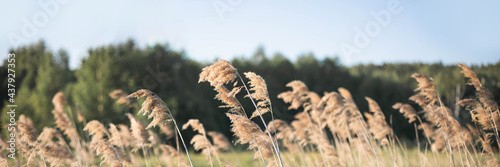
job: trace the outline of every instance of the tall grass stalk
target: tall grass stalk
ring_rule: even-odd
[[[261,113],[259,108],[253,98],[248,88],[243,80],[243,79],[239,73],[237,71],[236,73],[243,85],[248,95],[251,100],[251,101],[259,115],[260,118],[264,126],[269,137],[273,144],[273,146],[278,157],[280,164],[281,167],[283,167],[284,166],[281,158],[280,152],[278,146],[270,133],[270,131],[267,126]]]

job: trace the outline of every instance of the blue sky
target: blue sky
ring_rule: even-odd
[[[79,67],[82,58],[87,56],[87,48],[121,42],[132,37],[141,47],[158,43],[169,43],[173,48],[185,50],[190,58],[209,62],[217,58],[230,59],[236,56],[251,56],[258,46],[264,46],[267,54],[281,53],[293,60],[302,54],[312,52],[319,58],[339,56],[342,63],[349,65],[361,63],[404,62],[442,62],[448,64],[459,62],[467,64],[482,64],[500,62],[500,1],[444,1],[394,0],[370,1],[312,1],[282,0],[267,1],[259,0],[176,0],[121,1],[117,0],[99,1],[95,0],[75,1],[39,0],[35,1],[23,0],[12,1],[0,0],[0,58],[5,59],[10,48],[44,39],[52,50],[65,49],[70,53],[70,64],[72,68]],[[391,19],[384,27],[371,13],[389,11],[389,4],[398,4],[399,13],[390,13]],[[373,36],[368,36],[369,42],[366,46],[360,47],[354,43],[359,33],[355,31],[358,27],[362,32],[371,31]],[[43,21],[44,15],[46,20],[35,26],[37,32],[26,35],[22,33],[27,21],[35,25],[33,17]],[[221,20],[213,3],[227,5],[224,9],[228,9]],[[343,49],[344,43],[358,48],[357,52],[348,55]],[[48,13],[40,3],[52,2],[58,6],[58,11],[52,5]],[[11,40],[13,35],[26,39],[16,43]],[[379,28],[373,27],[376,23]]]

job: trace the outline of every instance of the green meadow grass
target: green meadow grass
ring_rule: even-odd
[[[409,149],[406,154],[400,154],[402,158],[397,160],[397,166],[408,166],[412,167],[423,166],[463,166],[463,165],[467,166],[467,162],[461,162],[458,157],[461,155],[457,154],[454,154],[455,159],[454,164],[451,163],[448,157],[445,153],[437,153],[435,157],[430,150],[425,151],[425,150],[418,151],[417,149]],[[221,152],[220,157],[221,161],[229,162],[230,165],[238,167],[248,167],[263,166],[261,158],[255,159],[253,157],[255,153],[248,150],[243,151],[229,152]],[[301,162],[298,154],[295,154],[296,162],[297,164],[294,163],[291,152],[283,152],[285,166],[295,167],[296,166],[315,166],[315,164],[309,164],[306,162]],[[190,153],[194,167],[211,167],[209,160],[199,153],[192,152]],[[318,163],[320,160],[320,154],[315,152],[309,152],[305,155]],[[154,167],[159,166],[158,159],[151,157],[147,159],[150,165]],[[383,153],[381,158],[390,159],[390,153]],[[381,164],[381,166],[396,166],[388,160],[386,160],[387,164]],[[144,159],[143,158],[139,164],[142,166],[146,166]],[[214,166],[220,166],[216,160],[214,160]],[[500,160],[500,154],[496,153],[495,157]],[[484,161],[481,155],[478,155],[480,160]],[[163,162],[161,162],[161,166],[168,166]],[[348,166],[360,166],[358,165],[348,164]],[[185,157],[185,158],[187,162],[187,157]],[[482,164],[483,167],[486,164]]]

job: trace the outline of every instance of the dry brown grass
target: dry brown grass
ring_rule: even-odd
[[[220,60],[202,69],[199,82],[208,82],[218,94],[214,98],[221,101],[220,107],[228,111],[226,115],[231,122],[230,130],[237,138],[235,144],[248,145],[248,149],[253,151],[253,158],[262,161],[241,161],[235,158],[228,158],[224,152],[231,151],[233,156],[238,156],[233,148],[233,143],[220,132],[208,131],[198,119],[191,119],[181,127],[185,130],[190,127],[197,132],[190,141],[196,151],[200,151],[206,158],[197,159],[197,164],[216,166],[237,166],[247,162],[252,162],[252,166],[258,165],[277,166],[476,166],[500,166],[499,162],[495,157],[494,151],[500,147],[500,136],[498,132],[500,125],[500,111],[491,94],[481,83],[477,75],[467,66],[458,64],[470,84],[476,88],[476,97],[461,100],[457,103],[470,112],[474,124],[461,124],[453,116],[436,92],[436,85],[431,77],[420,74],[411,75],[418,83],[415,94],[409,98],[409,102],[396,103],[392,107],[401,113],[414,127],[417,134],[417,149],[410,152],[394,133],[391,125],[381,109],[375,100],[367,97],[369,111],[361,111],[353,99],[356,95],[343,88],[330,92],[325,92],[321,95],[308,89],[307,85],[300,81],[292,81],[285,85],[291,89],[281,93],[277,96],[289,105],[288,109],[299,111],[290,122],[274,118],[273,108],[264,78],[252,72],[243,73],[246,78],[240,76],[237,69],[226,61]],[[37,132],[32,120],[25,115],[21,115],[17,123],[16,136],[16,147],[20,152],[15,161],[5,159],[6,152],[0,151],[0,166],[95,166],[99,165],[116,166],[194,166],[180,130],[170,110],[160,97],[148,90],[142,89],[128,95],[119,89],[109,94],[118,104],[137,110],[139,115],[146,116],[149,120],[146,125],[130,113],[125,114],[130,120],[129,125],[108,123],[106,125],[96,120],[87,122],[81,110],[71,111],[62,93],[57,93],[52,100],[54,107],[52,113],[55,119],[54,127],[45,127],[41,133]],[[254,106],[249,116],[237,97],[243,91]],[[0,136],[0,146],[4,151],[10,144]],[[175,138],[176,145],[167,145],[165,140]],[[140,107],[131,98],[144,99]],[[270,113],[271,120],[265,121],[262,115]],[[263,128],[253,121],[256,118],[263,122]],[[419,129],[424,134],[423,140],[418,138]],[[411,102],[417,103],[418,107],[412,108]],[[156,133],[165,133],[166,139]],[[186,152],[182,152],[181,143]],[[78,120],[78,124],[74,121],[75,116]],[[76,126],[83,124],[83,128]]]

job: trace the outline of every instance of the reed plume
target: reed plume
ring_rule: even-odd
[[[272,143],[275,152],[279,160],[281,167],[283,165],[278,147],[272,136],[268,130],[266,123],[263,118],[260,109],[263,105],[267,106],[267,102],[260,103],[260,107],[255,101],[255,99],[252,94],[259,96],[258,98],[266,101],[265,95],[267,91],[267,88],[264,89],[265,83],[262,78],[257,77],[257,75],[247,74],[251,80],[250,84],[257,84],[251,87],[254,93],[250,93],[251,90],[249,89],[236,69],[229,62],[222,60],[218,60],[211,65],[207,67],[203,68],[198,82],[209,82],[210,84],[218,94],[216,95],[216,99],[221,100],[225,105],[220,107],[227,107],[232,109],[228,110],[233,113],[247,117],[246,113],[244,109],[236,98],[236,94],[243,88],[245,88],[247,95],[256,109],[256,111],[260,118]],[[230,92],[224,85],[229,83],[234,82],[232,90]],[[260,136],[252,135],[252,140],[259,140]],[[242,86],[237,86],[237,82],[234,81],[238,78],[241,82]],[[264,156],[261,156],[263,160],[265,164]],[[256,146],[252,148],[258,148],[258,145],[254,145]],[[263,151],[261,150],[261,155]]]
[[[469,80],[467,84],[472,85],[475,87],[477,92],[478,98],[484,105],[485,109],[492,111],[498,111],[498,105],[495,101],[490,91],[482,85],[477,76],[470,68],[465,65],[458,63],[459,67],[462,68],[462,72]]]
[[[111,144],[108,142],[102,141],[100,141],[93,144],[93,148],[96,153],[97,156],[101,155],[101,159],[104,160],[100,163],[101,167],[103,163],[106,163],[113,167],[119,167],[123,166],[123,163],[120,157],[119,151]]]
[[[28,160],[27,164],[30,164],[31,161],[34,157],[37,152],[37,150],[41,150],[37,147],[39,146],[37,139],[36,129],[28,124],[24,123],[27,121],[21,122],[22,121],[18,122],[17,123],[17,128],[15,132],[17,136],[17,140],[15,144],[16,149],[18,149],[21,155],[25,157],[29,157],[26,159]],[[6,149],[7,148],[8,148],[13,145],[7,145]]]
[[[126,114],[129,119],[131,123],[130,131],[131,129],[131,134],[137,143],[138,145],[136,146],[141,146],[146,143],[149,137],[148,133],[145,127],[131,114],[128,113]]]
[[[70,140],[70,145],[74,148],[79,150],[82,149],[81,146],[80,140],[81,140],[75,124],[73,120],[67,115],[64,109],[64,107],[67,103],[65,99],[64,95],[62,92],[58,92],[54,97],[52,101],[54,105],[54,110],[52,110],[52,114],[54,115],[56,127],[61,130],[63,134],[67,136]]]
[[[285,141],[285,143],[290,143],[295,140],[295,136],[294,136],[292,127],[289,124],[282,120],[278,119],[277,119],[273,122],[269,122],[268,125],[270,131],[275,132],[276,132],[276,137]]]
[[[107,130],[104,126],[103,124],[96,120],[91,120],[93,121],[88,122],[84,128],[83,130],[89,132],[89,135],[91,135],[91,139],[92,141],[97,140],[101,140],[106,136],[110,136],[110,135]]]
[[[293,127],[293,134],[298,141],[298,143],[302,146],[308,145],[306,144],[309,143],[309,136],[312,130],[312,129],[309,128],[312,127],[311,123],[306,112],[300,112],[294,116],[295,118],[296,119],[289,124]]]
[[[302,106],[303,102],[305,99],[309,91],[306,85],[301,81],[296,80],[294,81],[288,82],[286,86],[292,88],[292,91],[288,91],[278,94],[278,98],[282,99],[285,103],[289,103],[291,105],[287,108],[290,109],[297,109]]]
[[[112,123],[110,123],[108,129],[111,136],[109,136],[108,142],[113,145],[119,148],[117,150],[118,157],[119,155],[120,160],[122,160],[123,165],[132,165],[132,162],[130,158],[126,153],[125,155],[125,147],[124,143],[125,143],[121,133],[116,126]]]
[[[373,113],[373,115],[366,113],[365,114],[369,115],[368,117],[369,131],[373,134],[374,138],[382,142],[380,143],[382,144],[388,144],[389,140],[385,137],[390,136],[394,133],[393,132],[392,128],[388,125],[385,119],[385,117],[377,102],[372,99],[368,97],[364,97],[369,103],[369,111]]]
[[[222,133],[214,131],[210,131],[206,134],[211,137],[214,145],[217,149],[225,151],[230,150],[228,149],[232,148],[231,144],[232,145],[228,138],[225,137]]]
[[[103,124],[96,120],[88,122],[86,126],[84,127],[84,131],[88,131],[91,136],[91,143],[90,147],[96,154],[101,156],[102,161],[100,164],[106,163],[113,167],[120,167],[127,164],[131,163],[126,157],[125,159],[124,153],[115,147],[108,141],[103,137],[112,138],[110,134],[104,126]]]
[[[118,147],[123,149],[124,145],[122,140],[121,135],[117,127],[112,123],[109,124],[109,128],[108,130],[110,134],[109,142],[114,145]]]
[[[463,70],[461,71],[468,80],[467,84],[474,86],[476,90],[476,94],[478,101],[474,99],[464,99],[456,103],[465,107],[469,110],[473,121],[481,127],[480,134],[480,139],[483,150],[486,157],[486,166],[500,166],[499,162],[493,155],[493,151],[490,144],[491,142],[491,136],[494,136],[499,147],[500,147],[500,135],[498,132],[500,125],[500,112],[498,106],[489,90],[483,86],[476,74],[468,67],[465,65],[458,63],[458,66]]]
[[[192,127],[195,131],[197,131],[203,135],[207,135],[206,134],[205,130],[203,126],[199,121],[198,119],[191,119],[186,123],[182,126],[183,131],[184,130],[188,128],[188,127]]]
[[[31,127],[35,127],[32,120],[24,115],[25,114],[21,114],[19,117],[18,121],[19,123],[23,123]]]
[[[154,127],[159,124],[165,124],[171,121],[173,122],[177,132],[179,135],[187,155],[189,159],[190,165],[193,166],[192,163],[191,158],[188,151],[181,133],[178,127],[177,122],[173,118],[172,113],[162,99],[157,96],[157,95],[150,91],[145,89],[141,89],[129,95],[127,98],[137,98],[146,97],[146,100],[143,102],[142,107],[137,114],[145,113],[142,115],[149,114],[148,119],[154,118],[151,122],[146,128]],[[133,115],[129,114],[127,115],[129,118]],[[138,136],[133,132],[131,133],[135,136]]]
[[[127,99],[128,94],[120,89],[119,89],[112,91],[109,95],[112,99],[116,99],[116,104],[123,104],[129,106],[131,105],[131,101],[128,97]]]
[[[342,97],[345,97],[343,98],[349,101],[353,101],[353,99],[352,94],[349,92],[350,91],[342,87],[341,87],[337,89],[339,90],[338,91]]]
[[[215,149],[209,140],[206,135],[206,132],[203,126],[199,121],[198,119],[191,119],[186,123],[182,126],[183,131],[189,127],[191,127],[200,134],[197,134],[192,138],[190,143],[193,144],[194,149],[197,151],[201,150],[202,154],[206,156],[206,158],[210,160],[212,167],[213,165],[212,159],[212,155],[216,156],[219,163],[220,165],[220,161],[218,157],[217,149]]]
[[[196,151],[200,151],[201,149],[202,154],[206,156],[206,158],[210,160],[211,162],[211,164],[213,164],[211,155],[217,152],[216,151],[213,147],[210,142],[206,136],[198,134],[194,136],[193,137],[190,143],[194,145],[193,146]]]
[[[251,94],[246,96],[248,97],[252,96],[254,99],[258,101],[257,106],[263,116],[266,113],[271,111],[270,106],[271,105],[271,101],[268,94],[267,85],[262,77],[252,72],[247,72],[243,74],[250,80],[248,83],[250,87]],[[258,111],[255,111],[250,118],[251,119],[255,117],[260,116],[259,115]]]
[[[226,84],[235,80],[237,76],[236,72],[237,72],[236,68],[233,67],[228,61],[222,60],[218,60],[211,65],[206,67],[202,69],[202,71],[199,76],[199,80],[198,83],[203,82],[209,82],[211,86],[216,87],[217,85],[221,85]]]
[[[37,139],[38,144],[36,149],[39,155],[42,155],[48,163],[49,162],[52,166],[62,166],[65,164],[69,164],[76,163],[72,154],[62,135],[55,129],[51,128],[44,128],[40,134]],[[56,141],[53,140],[55,137]]]
[[[64,110],[64,107],[67,103],[65,99],[64,94],[61,92],[59,92],[55,94],[52,100],[52,102],[54,105],[55,110],[62,111]]]
[[[132,146],[133,140],[133,138],[130,132],[129,127],[123,124],[118,124],[118,128],[120,137],[122,144],[124,147],[128,147]]]
[[[35,146],[37,145],[36,140],[37,139],[36,134],[36,128],[30,125],[25,120],[24,122],[20,121],[17,124],[19,138],[21,141],[26,143],[30,145],[31,146]]]
[[[435,92],[435,87],[434,81],[430,78],[426,76],[421,74],[416,73],[411,76],[411,77],[418,81],[418,86],[415,90],[415,92],[419,92],[418,93],[410,97],[410,101],[411,100],[415,102],[421,106],[425,106],[429,104],[434,104],[438,102],[439,102],[437,94]]]
[[[463,99],[456,104],[458,104],[465,107],[469,110],[473,121],[478,123],[484,130],[490,130],[494,129],[494,124],[491,123],[490,116],[483,106],[480,102],[474,99]]]
[[[146,99],[143,103],[141,108],[138,113],[139,114],[143,113],[143,115],[149,114],[148,119],[154,118],[151,122],[146,128],[147,129],[154,127],[159,124],[165,124],[172,120],[172,115],[169,113],[167,113],[168,108],[167,107],[163,101],[157,95],[150,91],[145,89],[141,89],[129,95],[127,98],[139,98],[146,97]]]
[[[234,134],[234,135],[238,137],[237,143],[245,144],[249,144],[248,150],[249,149],[259,148],[264,158],[269,158],[273,157],[273,146],[265,134],[260,128],[260,127],[249,119],[243,116],[238,115],[229,113],[225,114],[230,118],[231,122],[231,130]],[[261,154],[256,152],[253,158],[258,158]]]
[[[474,121],[480,125],[484,130],[493,130],[495,134],[497,141],[500,141],[500,135],[498,134],[498,130],[500,126],[500,112],[498,106],[489,90],[484,87],[479,80],[477,76],[471,69],[466,66],[462,64],[458,63],[459,67],[462,68],[462,73],[469,79],[467,85],[473,85],[476,89],[477,99],[478,97],[479,101],[471,99],[465,99],[458,102],[459,105],[464,106],[469,110]]]
[[[417,116],[416,112],[413,107],[408,104],[398,103],[397,103],[392,106],[395,109],[399,109],[399,112],[402,113],[405,118],[407,118],[409,123],[413,123],[418,117],[418,114]]]

